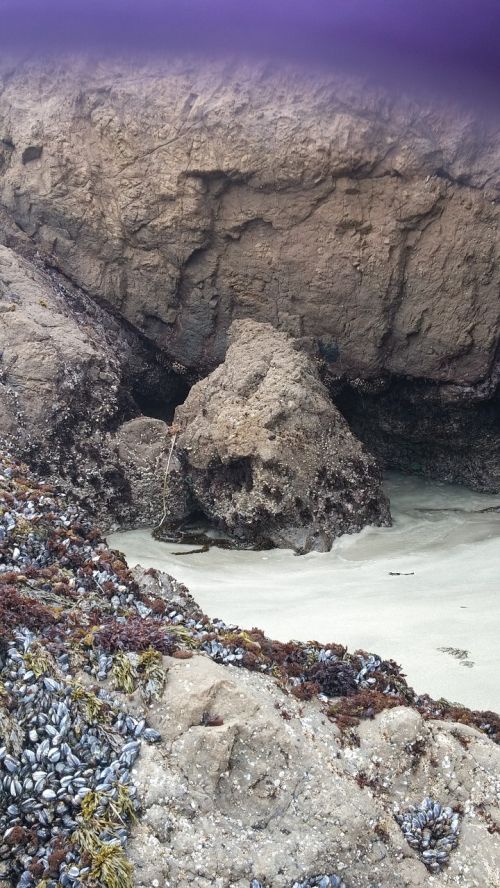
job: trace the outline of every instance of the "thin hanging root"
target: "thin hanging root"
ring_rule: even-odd
[[[171,462],[177,438],[177,432],[175,432],[172,437],[171,444],[164,475],[162,492],[163,504],[163,513],[160,521],[158,525],[154,527],[153,532],[161,530],[166,519],[167,509],[168,476]]]

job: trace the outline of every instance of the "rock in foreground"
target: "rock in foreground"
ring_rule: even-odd
[[[210,375],[192,388],[186,402],[176,409],[175,419],[181,430],[178,442],[178,454],[191,499],[193,515],[201,513],[238,540],[256,545],[290,547],[301,553],[313,550],[326,551],[339,534],[357,531],[369,524],[388,524],[390,520],[388,504],[381,486],[381,476],[376,463],[350,431],[348,425],[332,403],[310,358],[300,352],[291,338],[267,324],[246,320],[232,323],[226,361]]]
[[[149,710],[149,720],[164,738],[154,747],[144,747],[135,771],[143,814],[128,846],[138,888],[147,888],[151,885],[206,888],[249,888],[253,876],[263,888],[288,888],[305,883],[314,874],[340,873],[347,888],[400,888],[454,885],[470,888],[492,888],[500,877],[497,836],[494,831],[495,768],[500,764],[500,749],[471,727],[450,722],[424,721],[418,713],[403,705],[382,713],[372,720],[365,720],[349,739],[325,718],[314,703],[300,703],[291,696],[284,696],[273,679],[241,669],[225,668],[196,655],[188,661],[168,659],[169,671],[163,699]],[[394,815],[430,795],[464,814],[460,819],[460,838],[444,869],[430,877],[425,858],[410,847]]]

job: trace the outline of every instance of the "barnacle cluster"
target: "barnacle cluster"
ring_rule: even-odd
[[[460,815],[450,807],[444,807],[438,802],[427,796],[418,807],[410,806],[405,812],[397,812],[395,816],[409,845],[418,852],[423,862],[432,873],[437,873],[448,863],[451,850],[457,847],[460,827]]]

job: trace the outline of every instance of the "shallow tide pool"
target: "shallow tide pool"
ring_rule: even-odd
[[[298,558],[288,549],[263,552],[226,550],[213,547],[206,553],[188,554],[197,546],[156,542],[147,529],[115,533],[108,537],[109,544],[123,552],[131,566],[158,567],[185,583],[206,614],[245,627],[257,626],[281,641],[292,639],[344,643],[352,650],[362,648],[399,661],[414,689],[476,708],[500,711],[500,595],[500,511],[480,511],[500,505],[500,496],[481,495],[464,489],[391,474],[386,483],[394,521],[392,528],[367,528],[358,534],[341,536],[328,554],[312,553]]]

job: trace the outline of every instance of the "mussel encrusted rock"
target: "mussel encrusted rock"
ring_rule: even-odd
[[[339,534],[358,531],[368,524],[385,525],[390,523],[389,506],[381,486],[381,475],[377,463],[354,436],[320,380],[312,359],[300,350],[296,341],[267,324],[244,320],[234,322],[229,331],[229,346],[224,363],[192,388],[185,403],[176,409],[175,420],[180,429],[176,450],[194,515],[203,515],[237,541],[258,546],[290,547],[301,553],[313,550],[326,551]]]
[[[450,852],[457,847],[460,827],[460,815],[450,807],[444,807],[438,802],[428,797],[417,807],[411,806],[405,811],[396,813],[396,818],[410,846],[418,852],[423,862],[432,873],[438,872],[448,863]]]

